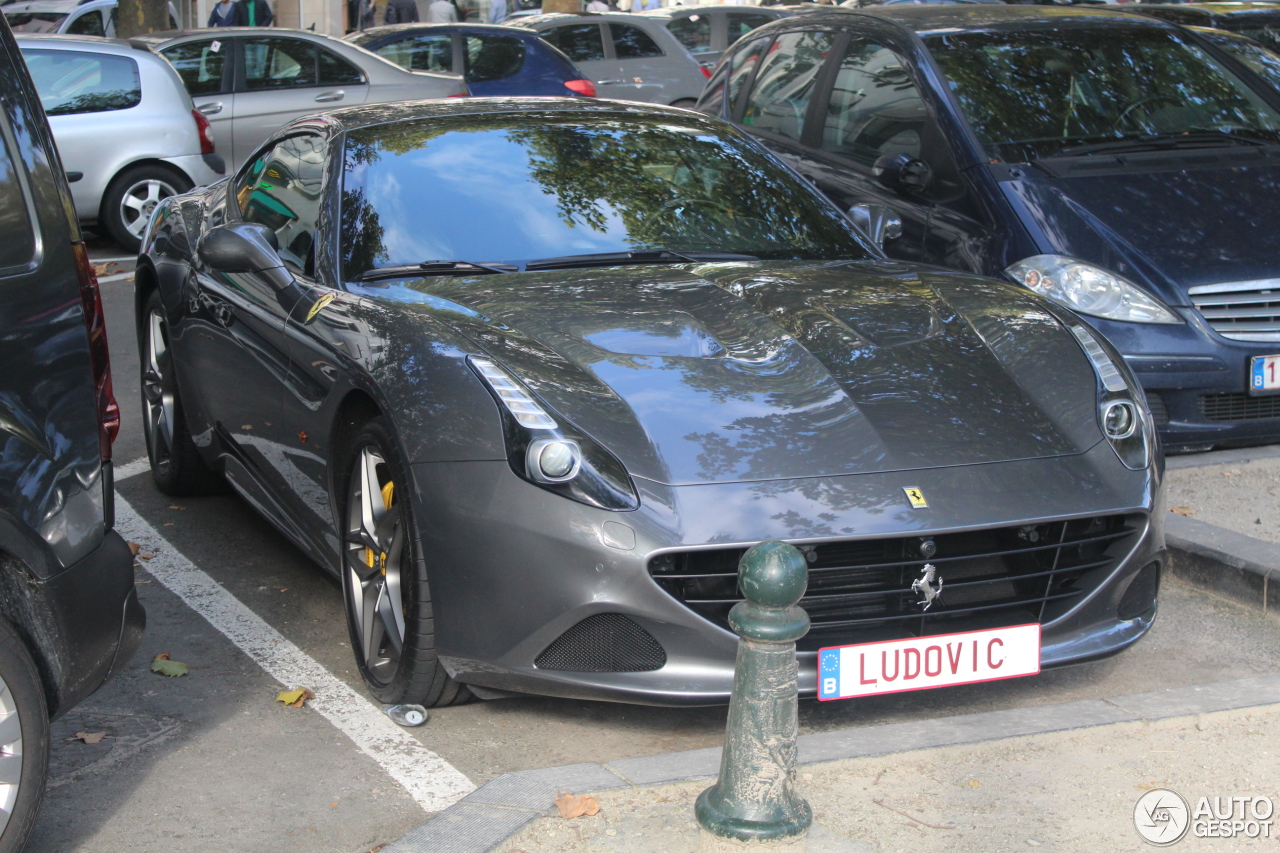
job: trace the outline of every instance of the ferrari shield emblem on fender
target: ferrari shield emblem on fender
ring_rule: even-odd
[[[928,504],[923,493],[919,488],[913,487],[904,487],[903,490],[912,508],[927,508]]]

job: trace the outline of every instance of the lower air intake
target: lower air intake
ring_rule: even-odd
[[[667,659],[665,651],[655,638],[633,620],[621,614],[607,613],[590,616],[570,628],[543,651],[535,660],[535,666],[542,669],[578,672],[637,672],[658,670],[664,666]]]
[[[1203,395],[1199,399],[1201,411],[1209,421],[1235,421],[1273,418],[1280,417],[1280,396],[1271,396],[1251,397],[1244,393],[1226,393],[1222,394]]]

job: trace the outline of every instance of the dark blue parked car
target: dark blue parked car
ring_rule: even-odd
[[[596,97],[595,85],[583,77],[564,54],[538,37],[534,31],[479,24],[406,24],[380,27],[354,33],[345,38],[409,70],[454,73],[462,73],[472,96],[558,96],[575,95]]]
[[[1141,380],[1167,449],[1184,450],[1280,441],[1280,141],[1280,94],[1200,35],[1154,19],[1096,8],[975,5],[893,5],[809,13],[764,26],[728,51],[697,107],[736,122],[793,165],[879,238],[890,256],[1011,278],[1082,313],[1118,347]]]

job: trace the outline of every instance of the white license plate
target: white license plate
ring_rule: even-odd
[[[1040,624],[1027,625],[891,641],[876,642],[820,649],[818,657],[818,699],[827,700],[884,694],[1005,679],[1036,674],[1040,671]]]
[[[1250,391],[1256,392],[1280,390],[1280,355],[1252,357],[1251,364]]]

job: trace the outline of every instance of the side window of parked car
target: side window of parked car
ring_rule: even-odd
[[[713,52],[711,41],[711,18],[707,15],[695,14],[673,20],[668,24],[667,28],[685,48],[695,55]]]
[[[228,43],[217,38],[183,43],[163,50],[162,54],[178,72],[188,93],[193,96],[212,95],[225,91],[223,83]]]
[[[260,223],[276,232],[281,260],[306,275],[315,275],[314,242],[321,200],[325,146],[324,140],[315,135],[298,135],[281,140],[248,163],[236,183],[236,201],[244,221]]]
[[[1271,23],[1270,25],[1252,26],[1241,27],[1237,32],[1257,41],[1273,50],[1280,50],[1280,26]]]
[[[101,12],[95,9],[88,11],[76,18],[70,23],[65,31],[67,34],[97,36],[105,36],[105,31]]]
[[[742,122],[755,129],[798,141],[802,134],[807,110],[819,73],[835,39],[835,33],[821,31],[788,32],[778,37],[768,56],[763,60],[748,98]]]
[[[245,86],[249,91],[292,88],[316,85],[316,45],[299,39],[281,38],[243,38],[242,42],[245,70]]]
[[[727,17],[727,45],[732,45],[753,30],[773,21],[772,17],[766,15],[737,13],[730,13]]]
[[[1280,57],[1266,48],[1245,38],[1240,37],[1234,34],[1214,32],[1201,32],[1201,36],[1232,55],[1252,71],[1274,87],[1280,88]]]
[[[567,55],[571,61],[576,62],[605,59],[604,47],[599,25],[593,24],[573,25],[552,28],[539,35]]]
[[[0,242],[0,272],[8,269],[25,267],[32,261],[35,251],[35,240],[27,198],[20,173],[21,161],[16,159],[12,153],[10,133],[6,116],[0,112],[0,232],[6,236]]]
[[[466,82],[484,82],[504,79],[513,76],[519,72],[523,66],[525,58],[525,45],[517,38],[506,36],[467,36],[464,41],[467,60]]]
[[[921,157],[925,123],[929,119],[924,102],[902,60],[890,49],[866,39],[854,37],[850,42],[838,70],[824,120],[821,147],[828,152],[848,157],[869,167],[881,156],[903,154],[916,158]]]
[[[73,51],[30,49],[22,52],[46,112],[50,116],[119,110],[138,106],[142,97],[137,63],[129,57]]]
[[[452,36],[448,34],[432,34],[398,40],[377,48],[375,52],[384,58],[408,70],[434,72],[453,72],[453,49]]]
[[[729,73],[728,90],[728,96],[729,100],[728,109],[730,116],[734,115],[734,110],[739,101],[739,97],[772,39],[767,37],[758,40],[744,49],[737,52],[732,58],[732,68]]]
[[[331,52],[322,48],[318,48],[318,80],[320,86],[335,86],[363,84],[364,76],[360,70],[345,60]]]
[[[614,23],[609,25],[611,30],[615,53],[617,59],[630,59],[663,56],[663,52],[650,36],[638,27]]]

